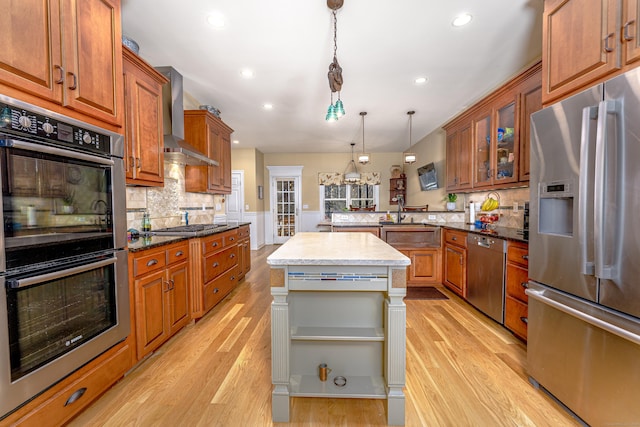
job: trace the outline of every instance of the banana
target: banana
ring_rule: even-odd
[[[482,203],[481,207],[482,211],[487,211],[489,210],[489,206],[490,202],[491,199],[487,199]]]
[[[496,209],[499,207],[499,203],[496,199],[489,197],[482,203],[481,207],[482,211],[491,211]]]

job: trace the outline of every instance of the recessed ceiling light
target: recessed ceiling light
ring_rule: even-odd
[[[255,74],[254,73],[252,70],[248,69],[243,69],[241,72],[241,76],[244,78],[248,79],[253,78]]]
[[[235,144],[239,144],[240,141],[238,140],[233,140],[232,142]]]
[[[419,77],[415,79],[414,82],[419,85],[421,84],[425,84],[427,81],[428,80],[427,77]]]
[[[207,18],[207,22],[213,27],[217,29],[222,29],[225,25],[225,21],[223,16],[219,13],[211,13]]]
[[[266,104],[263,104],[263,108],[266,110],[272,110],[273,108],[273,104],[268,103],[264,103]]]
[[[454,27],[458,27],[463,26],[467,24],[472,21],[472,16],[469,14],[465,13],[458,16],[451,22]]]

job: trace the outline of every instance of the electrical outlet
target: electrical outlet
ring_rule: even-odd
[[[433,215],[429,214],[428,216],[428,220],[436,220],[436,215]]]
[[[518,212],[519,206],[517,201],[515,201],[513,205],[513,212],[516,213]]]

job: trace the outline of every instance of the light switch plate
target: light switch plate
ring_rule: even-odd
[[[517,201],[515,201],[513,205],[513,212],[515,213],[519,212],[518,211],[519,206]]]

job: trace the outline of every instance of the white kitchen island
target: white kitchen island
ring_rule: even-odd
[[[404,425],[405,413],[405,399],[404,395],[406,356],[406,307],[402,299],[406,294],[406,267],[411,263],[407,257],[370,233],[298,233],[268,257],[267,262],[271,268],[270,282],[273,299],[271,311],[272,335],[272,418],[274,422],[289,422],[289,397],[372,398],[387,399],[387,422],[391,425]],[[326,381],[319,380],[318,367],[325,362],[331,371]]]

